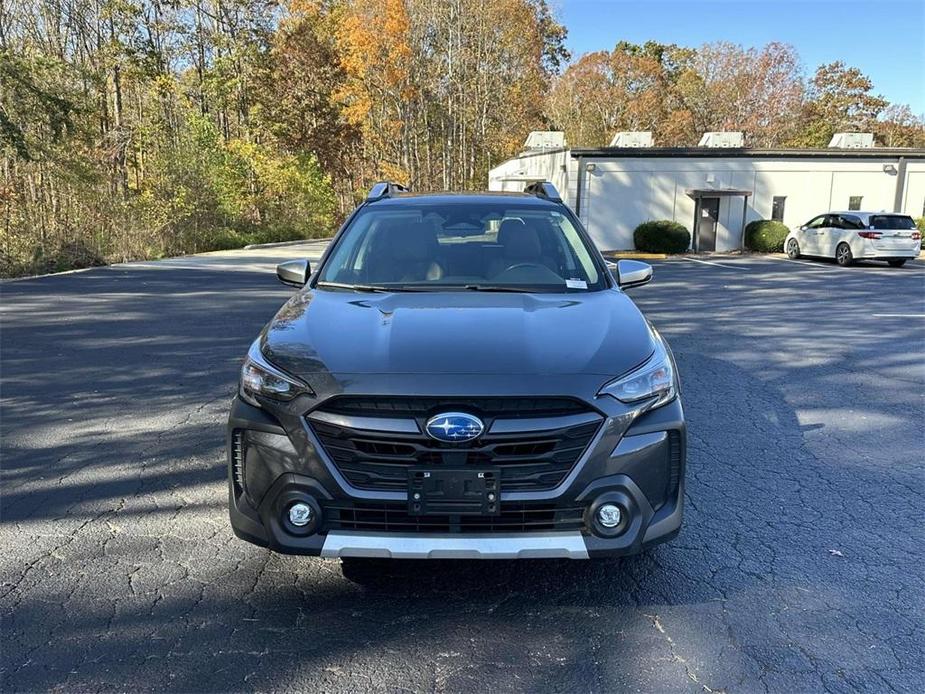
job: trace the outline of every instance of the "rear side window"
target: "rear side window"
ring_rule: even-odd
[[[840,215],[836,218],[840,221],[836,226],[843,229],[863,229],[864,227],[859,217],[851,215]]]
[[[870,226],[874,229],[899,230],[911,230],[917,228],[911,216],[899,215],[874,215],[870,217]]]

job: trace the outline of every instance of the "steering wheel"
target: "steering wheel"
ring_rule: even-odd
[[[501,273],[496,274],[501,274],[509,272],[516,269],[527,268],[540,268],[548,270],[546,266],[540,263],[530,262],[520,262],[512,265],[508,267]]]

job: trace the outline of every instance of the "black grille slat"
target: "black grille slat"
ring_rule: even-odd
[[[510,398],[500,397],[464,398],[384,397],[338,396],[325,403],[324,410],[333,413],[357,416],[396,416],[425,417],[436,408],[446,411],[457,409],[472,411],[486,418],[531,417],[561,416],[589,412],[588,406],[579,401],[568,398]]]
[[[404,504],[393,503],[343,502],[331,502],[325,506],[325,530],[388,531],[442,533],[520,532],[535,532],[547,530],[579,530],[583,528],[583,507],[558,508],[553,505],[526,506],[515,504],[502,504],[501,515],[488,517],[446,516],[410,516]]]
[[[553,488],[563,480],[592,440],[604,418],[598,415],[595,420],[554,429],[496,434],[487,433],[471,442],[456,444],[437,441],[422,433],[386,432],[357,429],[309,417],[309,422],[323,447],[338,469],[353,486],[374,490],[402,490],[407,488],[407,472],[414,467],[439,467],[447,464],[501,468],[502,487],[507,490],[539,490]],[[514,398],[509,402],[502,399],[476,399],[469,401],[387,398],[381,400],[340,397],[324,404],[322,412],[356,417],[395,416],[397,410],[403,411],[405,419],[414,416],[420,430],[427,417],[432,416],[435,406],[444,409],[456,408],[486,417],[486,429],[491,422],[484,413],[486,407],[493,413],[505,413],[508,421],[516,418],[510,408],[529,401],[535,406],[526,413],[535,417],[539,411],[545,416],[554,411],[560,416],[596,413],[588,407],[567,399],[530,401]],[[575,412],[576,405],[584,409]]]

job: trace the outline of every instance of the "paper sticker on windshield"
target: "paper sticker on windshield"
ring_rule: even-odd
[[[567,279],[566,284],[567,288],[576,289],[587,289],[587,284],[584,280],[578,279]]]

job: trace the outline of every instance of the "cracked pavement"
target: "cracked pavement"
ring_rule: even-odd
[[[271,265],[284,258],[319,255],[323,244],[221,253],[5,283],[2,291],[2,497],[0,501],[2,688],[7,691],[228,691],[247,690],[400,691],[919,692],[925,690],[925,501],[925,266],[919,261],[897,271],[874,263],[847,269],[761,257],[717,259],[713,265],[679,259],[657,262],[654,282],[631,295],[672,344],[679,364],[690,431],[685,524],[680,537],[641,556],[616,561],[378,562],[348,581],[338,561],[276,555],[233,538],[227,519],[223,427],[241,359],[251,339],[291,292],[275,282]]]

